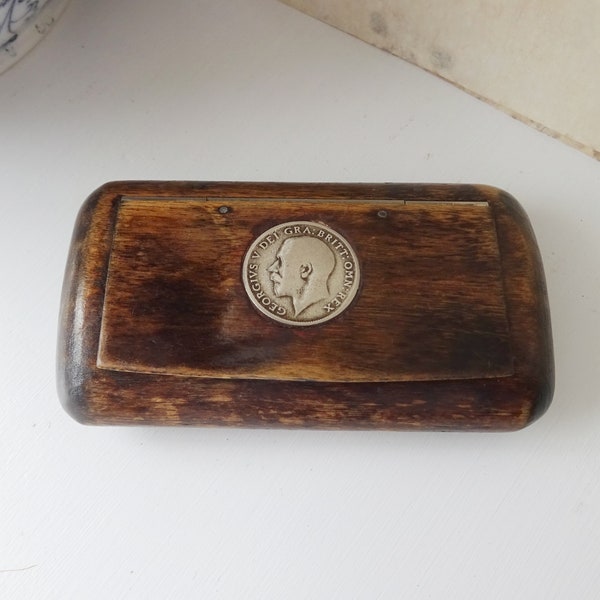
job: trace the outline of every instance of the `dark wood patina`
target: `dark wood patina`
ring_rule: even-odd
[[[152,182],[117,182],[104,185],[86,201],[77,220],[64,283],[58,354],[59,394],[68,412],[81,422],[103,424],[212,425],[454,430],[512,430],[525,426],[546,411],[553,392],[553,362],[548,305],[541,261],[529,221],[517,202],[504,192],[486,186]],[[253,307],[242,281],[242,260],[253,240],[273,226],[293,220],[326,224],[350,242],[360,262],[360,288],[351,305],[335,319],[308,327],[295,327],[273,321]]]

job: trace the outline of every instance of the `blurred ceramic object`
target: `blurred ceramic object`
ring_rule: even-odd
[[[9,68],[39,42],[51,28],[66,6],[68,0],[0,0],[0,73]]]

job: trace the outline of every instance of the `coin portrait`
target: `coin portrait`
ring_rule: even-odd
[[[281,224],[267,230],[252,242],[245,255],[243,266],[243,283],[250,299],[255,308],[273,320],[293,326],[307,326],[322,323],[338,316],[350,306],[359,288],[360,282],[360,269],[355,251],[343,236],[324,224],[306,221],[295,221]]]

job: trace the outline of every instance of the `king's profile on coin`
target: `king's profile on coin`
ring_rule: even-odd
[[[252,303],[260,312],[276,321],[290,325],[305,326],[325,322],[339,315],[349,306],[356,295],[360,282],[360,271],[356,255],[346,238],[323,223],[296,221],[281,224],[266,231],[252,242],[245,255],[243,267],[243,280],[245,288]]]
[[[335,258],[332,251],[324,242],[317,238],[306,236],[287,238],[281,245],[276,255],[276,259],[268,269],[273,285],[273,292],[276,297],[291,297],[293,306],[293,316],[296,317],[307,308],[317,302],[329,298],[329,287],[328,283],[335,266]]]

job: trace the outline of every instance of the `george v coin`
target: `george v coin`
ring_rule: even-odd
[[[243,263],[243,281],[245,289],[254,307],[271,319],[291,326],[309,326],[325,322],[338,316],[350,306],[360,286],[360,269],[356,254],[349,242],[340,234],[322,223],[306,221],[291,221],[270,228],[255,239],[248,248]]]

